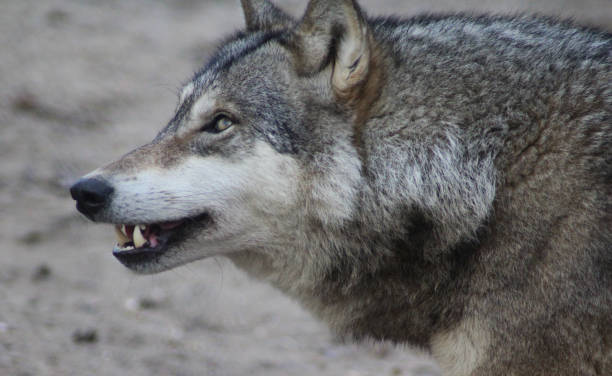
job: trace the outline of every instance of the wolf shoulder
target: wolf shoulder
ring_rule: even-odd
[[[370,123],[375,128],[386,114],[393,114],[393,121],[385,121],[385,126],[402,135],[404,129],[423,130],[428,134],[436,130],[446,134],[456,128],[455,134],[471,148],[499,158],[506,165],[516,160],[529,143],[545,141],[540,137],[544,128],[554,134],[552,139],[570,147],[597,154],[609,163],[612,125],[612,33],[552,18],[522,15],[516,16],[500,16],[456,14],[452,15],[426,15],[404,20],[389,18],[371,19],[372,30],[386,58],[384,63],[387,85],[383,88],[381,118],[374,116]]]

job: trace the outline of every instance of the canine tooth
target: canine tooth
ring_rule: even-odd
[[[117,227],[114,227],[117,238],[120,245],[122,245],[130,241],[128,237],[126,236],[124,232]]]
[[[121,231],[127,238],[128,234],[127,236],[126,226],[124,225],[123,225],[121,227]]]
[[[139,248],[145,244],[146,242],[145,238],[143,237],[139,226],[136,226],[134,229],[133,238],[134,246],[135,244],[136,248]]]

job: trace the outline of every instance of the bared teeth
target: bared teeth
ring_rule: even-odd
[[[146,243],[146,239],[144,237],[141,232],[141,227],[145,227],[146,229],[146,226],[135,226],[133,234],[133,241],[136,248],[140,248],[141,247]]]
[[[129,242],[130,240],[124,232],[125,226],[121,226],[121,230],[118,225],[113,228],[115,229],[115,233],[117,237],[118,243],[119,245],[123,245]]]
[[[121,245],[116,247],[116,250],[121,252],[134,250],[135,249],[134,247],[130,245],[131,246],[126,245],[122,246]]]
[[[125,225],[121,225],[121,228],[120,229],[123,234],[127,237],[128,237],[126,227]]]

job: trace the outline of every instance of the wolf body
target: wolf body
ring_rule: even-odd
[[[122,263],[139,273],[153,273],[208,256],[225,255],[250,274],[270,283],[299,301],[340,335],[407,343],[429,349],[448,375],[612,375],[612,36],[605,32],[551,19],[523,16],[428,15],[409,19],[368,18],[353,0],[311,0],[302,19],[295,20],[267,1],[242,1],[248,28],[224,42],[206,66],[183,88],[175,116],[151,143],[84,177],[71,189],[79,209],[92,220],[116,224],[119,241],[113,253]]]

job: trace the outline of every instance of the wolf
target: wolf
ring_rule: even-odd
[[[459,14],[425,15],[410,18],[368,17],[354,0],[310,0],[302,18],[296,19],[266,0],[241,0],[247,27],[224,41],[203,68],[182,89],[175,114],[154,140],[80,179],[70,190],[80,212],[94,221],[114,224],[118,241],[112,253],[120,262],[137,273],[156,273],[202,258],[223,255],[254,277],[268,282],[298,301],[340,336],[415,345],[431,352],[446,375],[612,375],[612,35],[605,31],[544,17]]]

